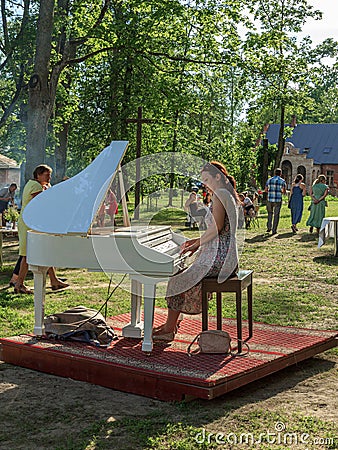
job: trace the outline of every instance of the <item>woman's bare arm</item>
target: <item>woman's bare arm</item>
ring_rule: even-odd
[[[222,229],[224,225],[225,215],[225,209],[226,205],[224,205],[217,195],[213,195],[213,217],[214,219],[212,223],[203,234],[200,238],[192,239],[187,241],[182,245],[181,250],[181,254],[188,253],[188,252],[192,254],[202,245],[203,245],[215,238],[219,233]]]

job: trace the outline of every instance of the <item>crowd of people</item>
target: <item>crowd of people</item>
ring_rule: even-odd
[[[268,214],[267,225],[267,231],[269,234],[272,230],[272,235],[277,234],[277,231],[282,203],[282,195],[286,194],[286,181],[281,176],[282,172],[279,168],[275,170],[274,176],[268,179],[265,188],[267,195],[267,210]],[[315,179],[309,190],[309,194],[311,198],[311,203],[309,207],[310,214],[306,224],[309,228],[309,232],[312,233],[315,227],[318,234],[319,232],[323,218],[325,217],[325,208],[327,204],[325,199],[329,192],[329,188],[326,182],[326,177],[322,174]],[[288,205],[291,211],[291,228],[294,234],[298,231],[297,225],[301,222],[303,213],[304,203],[304,197],[307,191],[303,175],[297,174],[292,184],[290,191],[290,195]]]
[[[278,168],[272,177],[268,179],[265,186],[267,217],[267,228],[266,232],[272,235],[278,234],[277,233],[283,199],[283,195],[287,195],[287,188],[285,180],[282,177],[282,170]],[[306,224],[309,228],[309,232],[313,233],[315,227],[318,234],[323,219],[325,216],[325,207],[327,203],[325,199],[329,192],[329,188],[326,184],[326,176],[320,174],[309,189],[309,194],[311,198],[311,203],[309,207],[310,214]],[[293,233],[297,233],[299,224],[303,218],[304,198],[307,193],[307,188],[305,184],[303,175],[297,174],[291,185],[288,204],[291,214],[291,228]],[[196,222],[201,230],[205,230],[205,225],[204,218],[206,214],[206,206],[209,208],[212,203],[212,196],[206,187],[202,185],[202,190],[203,202],[199,193],[199,188],[194,184],[185,205],[185,209],[192,220]],[[246,228],[249,228],[252,220],[257,217],[259,206],[259,193],[241,192],[238,197],[243,210]]]

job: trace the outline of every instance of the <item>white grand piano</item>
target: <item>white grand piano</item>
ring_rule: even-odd
[[[122,331],[123,336],[141,338],[143,333],[142,351],[151,352],[153,347],[152,333],[156,284],[166,280],[184,266],[184,260],[180,255],[180,246],[185,240],[184,236],[173,232],[169,226],[129,226],[120,164],[129,143],[125,141],[113,141],[88,167],[74,177],[56,185],[36,196],[26,207],[22,217],[29,228],[27,243],[27,262],[34,275],[35,335],[40,336],[44,334],[44,310],[46,275],[48,268],[52,266],[63,268],[86,268],[91,271],[103,271],[107,273],[128,273],[131,280],[131,321]],[[122,203],[124,212],[124,227],[95,228],[95,219],[98,211],[105,199],[114,179],[119,182]],[[142,302],[144,310],[144,322],[140,321]]]

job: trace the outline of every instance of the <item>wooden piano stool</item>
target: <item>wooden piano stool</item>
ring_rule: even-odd
[[[208,329],[208,294],[216,293],[217,321],[217,329],[222,331],[222,293],[227,292],[232,292],[236,293],[236,309],[237,331],[238,353],[242,353],[242,346],[243,342],[242,337],[242,292],[246,287],[247,291],[248,311],[248,322],[249,334],[248,339],[252,338],[253,332],[252,297],[252,270],[241,270],[236,277],[229,278],[224,283],[218,283],[217,278],[204,278],[202,281],[202,329],[203,331]]]

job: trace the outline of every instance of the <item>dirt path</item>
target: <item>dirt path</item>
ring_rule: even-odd
[[[65,436],[69,437],[69,449],[75,448],[72,444],[72,435],[82,433],[84,437],[97,421],[103,421],[107,424],[129,418],[140,418],[153,414],[166,415],[169,420],[176,420],[179,413],[179,404],[166,403],[89,384],[34,371],[0,362],[0,449],[8,450],[13,449],[58,449],[58,444]],[[197,400],[203,407],[203,416],[200,423],[206,423],[209,414],[215,415],[219,411],[218,420],[214,420],[211,426],[217,429],[224,420],[224,408],[230,406],[238,414],[245,414],[257,409],[289,413],[291,407],[297,412],[326,421],[337,422],[337,369],[338,357],[333,355],[332,351],[317,356],[258,381],[212,401]],[[104,448],[128,449],[133,447],[128,442],[128,436],[113,435],[109,436],[109,446]],[[76,448],[96,449],[87,442],[85,446]],[[191,418],[196,420],[194,406],[191,410]]]

